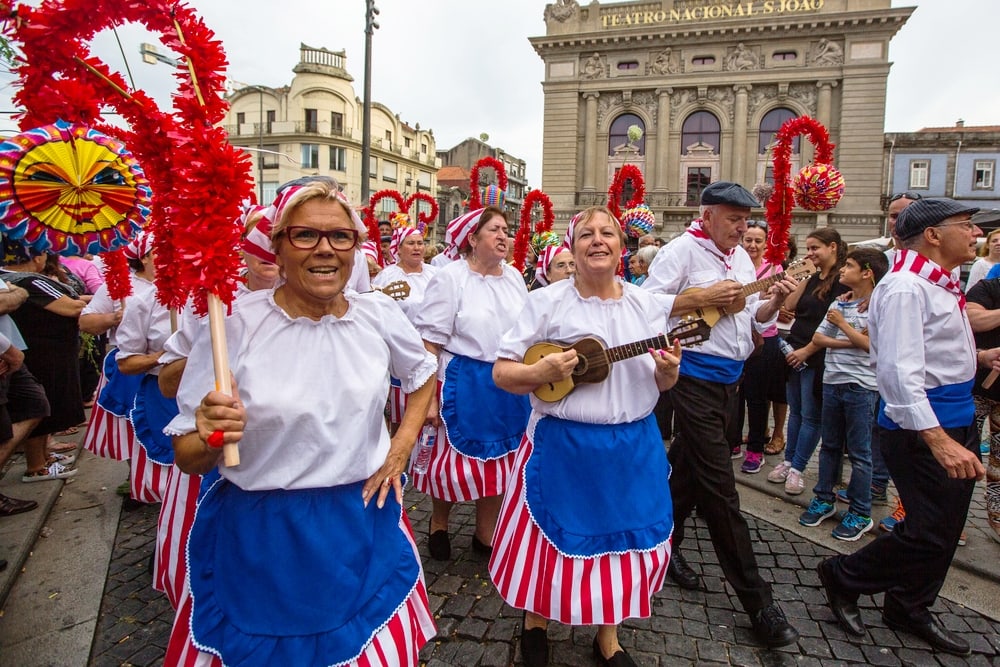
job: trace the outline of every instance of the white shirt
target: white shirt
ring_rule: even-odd
[[[100,314],[110,314],[116,312],[120,307],[119,302],[111,299],[108,293],[108,289],[106,283],[99,287],[81,313],[81,315]],[[108,331],[108,340],[110,345],[114,346],[118,343],[116,338],[117,327],[111,327]],[[134,284],[134,277],[131,278]]]
[[[417,273],[406,273],[399,264],[394,264],[387,267],[375,277],[371,284],[375,287],[382,288],[395,281],[404,281],[410,286],[409,296],[397,302],[410,320],[413,321],[414,315],[424,301],[428,285],[438,271],[437,267],[425,264],[421,266],[421,271]]]
[[[362,293],[371,291],[371,282],[368,268],[367,259],[362,250],[359,248],[355,250],[352,272],[345,286],[345,291],[352,291],[356,293]]]
[[[422,306],[414,317],[414,324],[424,340],[440,346],[450,354],[442,356],[442,372],[451,355],[460,355],[486,362],[494,362],[503,334],[513,325],[523,306],[528,293],[520,274],[506,263],[501,264],[503,272],[500,276],[485,276],[472,270],[465,259],[461,259],[441,268],[429,284]]]
[[[983,256],[975,260],[970,270],[967,283],[964,290],[966,293],[978,282],[983,279],[995,264]]]
[[[8,314],[0,315],[0,333],[12,344],[20,350],[27,350],[27,345],[12,317]],[[4,281],[0,279],[0,291],[10,291],[10,286]]]
[[[690,287],[707,288],[722,280],[733,280],[743,285],[755,282],[756,274],[752,260],[742,247],[737,247],[729,262],[730,268],[717,256],[698,244],[692,234],[684,233],[659,251],[649,268],[647,279],[640,288],[656,293],[668,316],[673,307],[675,296]],[[738,361],[747,359],[754,349],[751,333],[752,326],[762,333],[776,322],[777,313],[765,323],[756,322],[756,311],[766,303],[755,293],[746,297],[746,305],[742,311],[722,317],[712,329],[709,339],[696,349],[701,353]],[[679,318],[671,318],[670,325],[675,326]]]
[[[156,300],[156,290],[154,284],[136,276],[132,276],[133,294],[127,298],[122,320],[117,329],[116,338],[119,351],[117,357],[119,361],[131,356],[154,353],[162,350],[165,342],[171,333],[169,310]],[[147,372],[158,375],[160,367],[156,366]]]
[[[241,462],[237,467],[220,467],[221,475],[246,490],[321,488],[348,484],[369,478],[383,463],[391,442],[383,419],[390,374],[401,379],[403,392],[410,393],[421,387],[434,373],[437,361],[424,348],[417,332],[390,298],[376,293],[347,295],[348,309],[343,317],[327,316],[318,321],[304,317],[292,318],[274,302],[272,290],[258,290],[240,299],[239,306],[225,322],[230,367],[247,411],[246,429],[239,445]],[[215,385],[208,329],[202,326],[191,352],[178,394],[179,415],[163,431],[178,436],[195,430],[194,408]]]
[[[876,287],[870,300],[869,319],[870,353],[877,377],[878,390],[885,403],[886,416],[905,430],[921,430],[940,426],[926,395],[926,389],[966,382],[974,377],[976,366],[975,344],[972,331],[965,313],[959,309],[955,294],[909,271],[889,272]]]
[[[637,286],[622,282],[623,294],[619,299],[582,298],[577,290],[573,279],[567,279],[529,293],[527,302],[512,329],[505,334],[497,353],[497,357],[521,362],[527,348],[540,341],[571,344],[586,336],[597,337],[610,347],[636,342],[667,332],[667,317],[657,299]],[[584,423],[613,424],[634,422],[651,414],[660,394],[654,378],[655,363],[647,351],[637,356],[614,363],[607,378],[601,383],[580,384],[566,397],[556,402],[545,402],[531,395],[532,415],[529,430],[541,416],[551,416]]]

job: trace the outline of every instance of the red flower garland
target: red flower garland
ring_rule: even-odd
[[[791,156],[794,138],[804,133],[816,148],[814,162],[818,164],[831,164],[834,146],[829,140],[829,133],[823,125],[811,117],[802,116],[787,120],[775,135],[776,144],[773,151],[773,167],[774,189],[765,207],[769,229],[765,259],[772,264],[781,264],[786,258],[794,204],[794,193],[791,184]]]
[[[109,297],[114,301],[119,301],[124,299],[132,293],[132,288],[129,269],[123,250],[101,253],[104,264],[104,275]]]
[[[492,167],[496,173],[497,177],[497,185],[500,190],[506,192],[508,185],[508,178],[503,163],[497,159],[489,156],[486,156],[477,161],[473,167],[470,174],[470,202],[469,206],[470,210],[475,210],[483,207],[481,199],[479,174],[480,175],[480,167]]]
[[[625,182],[630,180],[634,189],[633,197],[625,205],[626,209],[634,207],[642,203],[645,197],[645,187],[642,173],[636,165],[624,164],[616,174],[608,190],[608,208],[620,222],[622,217],[620,202]]]
[[[422,222],[429,227],[425,228],[425,234],[427,229],[436,221],[439,213],[439,207],[435,198],[428,194],[423,192],[416,192],[406,199],[401,210],[408,213],[415,202],[420,201],[430,204],[430,210],[425,212],[420,210],[417,215],[417,221]]]
[[[513,265],[520,271],[524,272],[527,251],[531,235],[531,216],[533,208],[536,203],[542,205],[542,219],[536,224],[535,233],[551,231],[554,223],[553,205],[549,197],[543,191],[535,189],[529,192],[523,202],[520,215],[520,225],[515,239],[513,255]]]
[[[383,189],[372,194],[369,199],[369,205],[364,209],[366,216],[364,220],[369,234],[369,239],[373,240],[376,246],[379,265],[385,267],[385,260],[381,247],[381,237],[378,226],[378,221],[376,215],[376,204],[386,198],[391,198],[396,202],[398,211],[402,212],[406,212],[406,203],[401,193],[395,190],[389,189]]]

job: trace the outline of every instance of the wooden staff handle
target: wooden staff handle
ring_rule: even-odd
[[[992,370],[984,380],[981,386],[984,389],[990,389],[994,383],[1000,375],[1000,371]]]
[[[228,354],[224,323],[225,317],[221,300],[214,294],[209,294],[207,298],[207,306],[213,356],[213,363],[217,390],[232,396],[233,392],[228,361]],[[239,452],[237,443],[226,443],[223,447],[223,460],[226,467],[238,466],[240,462]]]

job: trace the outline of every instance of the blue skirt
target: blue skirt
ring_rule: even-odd
[[[448,364],[442,388],[440,413],[446,427],[449,444],[463,455],[481,461],[499,459],[516,450],[524,433],[531,410],[528,397],[509,393],[497,387],[492,378],[493,364],[456,355]]]
[[[169,466],[174,463],[174,454],[171,437],[162,431],[179,412],[176,399],[164,397],[158,386],[158,378],[150,374],[143,376],[134,400],[134,406],[130,414],[137,441],[143,446],[149,459],[156,463]]]
[[[113,348],[107,354],[104,361],[103,368],[106,384],[98,397],[97,402],[104,410],[117,417],[127,418],[134,404],[135,396],[144,375],[127,375],[120,372],[117,363],[118,348]]]
[[[398,610],[419,580],[420,568],[414,550],[399,526],[402,509],[391,492],[382,510],[372,501],[365,509],[361,496],[363,482],[327,489],[245,491],[223,478],[211,488],[199,505],[188,546],[191,593],[194,599],[191,631],[198,648],[220,655],[226,665],[256,666],[287,665],[332,665],[354,659]]]
[[[574,557],[592,557],[605,554],[652,550],[667,541],[673,530],[672,503],[669,487],[670,468],[655,419],[651,414],[640,421],[624,424],[587,424],[550,417],[540,418],[534,430],[532,454],[525,467],[525,497],[531,516],[540,529],[561,554]]]

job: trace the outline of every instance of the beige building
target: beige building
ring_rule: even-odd
[[[846,193],[836,210],[818,214],[796,209],[794,233],[801,238],[808,229],[824,225],[836,226],[849,241],[876,236],[882,223],[883,139],[889,42],[914,9],[890,7],[890,0],[671,0],[581,4],[573,0],[559,0],[545,9],[546,35],[530,39],[545,64],[544,145],[541,188],[552,198],[561,224],[582,207],[605,202],[608,186],[622,163],[637,164],[644,174],[647,199],[665,233],[679,231],[695,214],[701,190],[714,180],[733,180],[750,187],[768,178],[773,135],[786,119],[806,114],[824,123],[837,146],[834,162],[846,178]],[[795,170],[810,162],[813,147],[804,137],[794,156]],[[645,132],[638,142],[628,140],[628,127],[636,124]]]
[[[254,178],[259,200],[269,203],[281,183],[306,175],[328,175],[337,179],[352,202],[361,205],[361,170],[363,104],[355,93],[352,76],[347,72],[346,53],[301,45],[300,62],[292,69],[295,74],[290,86],[274,89],[262,86],[248,86],[235,91],[228,98],[231,105],[225,124],[231,143],[251,150],[255,160]],[[408,196],[418,191],[437,196],[436,173],[440,164],[432,131],[421,129],[419,122],[411,126],[382,104],[372,103],[371,119],[370,192],[392,188]],[[378,218],[386,218],[397,206],[390,200],[382,200]],[[422,211],[430,210],[430,205],[421,203]]]

